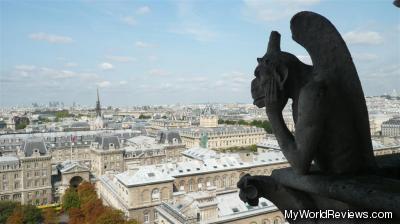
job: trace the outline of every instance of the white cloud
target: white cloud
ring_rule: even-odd
[[[147,48],[154,47],[154,45],[152,44],[141,41],[136,41],[135,44],[136,47],[141,48]]]
[[[169,74],[167,71],[157,68],[149,70],[148,74],[156,76],[163,76]]]
[[[312,61],[310,56],[308,55],[296,55],[297,58],[304,63],[310,65],[312,65]]]
[[[50,43],[59,44],[65,44],[73,42],[72,38],[67,36],[62,36],[51,34],[44,33],[42,32],[38,32],[40,33],[35,33],[29,34],[29,38],[33,40],[42,41],[46,41]]]
[[[149,13],[151,10],[149,6],[143,6],[139,7],[136,11],[137,14],[141,15]]]
[[[353,57],[355,60],[366,61],[372,61],[378,59],[378,56],[374,54],[368,53],[355,53],[354,52]]]
[[[121,85],[126,85],[127,83],[128,82],[123,80],[118,83]]]
[[[76,72],[68,70],[61,70],[52,68],[44,67],[39,67],[32,65],[18,65],[16,66],[15,67],[15,72],[16,76],[27,77],[36,78],[41,79],[39,78],[50,79],[64,79],[71,78],[92,79],[97,79],[98,75],[93,73],[83,72]]]
[[[101,81],[96,83],[98,87],[107,87],[111,85],[112,84],[108,81]]]
[[[15,69],[19,70],[28,71],[32,71],[37,67],[33,65],[17,65],[16,64]]]
[[[73,62],[67,62],[67,63],[63,65],[66,67],[76,67],[79,65],[77,63]]]
[[[250,84],[253,77],[249,74],[246,74],[242,72],[238,71],[230,71],[232,72],[222,74],[221,77],[223,79],[216,80],[213,84],[214,87],[226,88],[227,89],[232,90],[234,89],[243,91],[244,90],[248,89]]]
[[[177,12],[179,19],[180,23],[176,24],[170,31],[177,34],[186,35],[198,41],[210,41],[214,39],[218,36],[216,31],[212,30],[212,25],[208,24],[206,20],[198,15],[199,13],[194,9],[198,8],[196,6],[197,3],[193,1],[177,1],[176,4],[177,8]]]
[[[103,70],[108,70],[113,69],[113,65],[112,64],[107,62],[102,62],[104,63],[99,64],[99,67]]]
[[[157,61],[158,59],[158,57],[154,55],[150,55],[146,58],[150,61]]]
[[[203,26],[201,26],[193,24],[186,24],[184,25],[180,29],[176,29],[171,32],[173,32],[179,34],[191,36],[193,38],[198,41],[209,41],[213,40],[217,36],[216,32],[209,30],[211,29],[206,28]]]
[[[345,40],[347,44],[365,44],[374,45],[379,44],[383,42],[383,38],[382,37],[378,32],[370,31],[352,31],[348,32],[343,35],[343,39]]]
[[[125,56],[116,56],[110,55],[105,57],[109,60],[110,60],[118,62],[135,62],[136,60],[136,58]]]
[[[303,11],[310,8],[314,5],[319,3],[319,0],[272,0],[268,1],[252,0],[244,0],[244,9],[243,11],[245,16],[251,18],[264,22],[267,21],[267,22],[279,20],[288,17],[292,16],[299,11]]]
[[[121,18],[121,21],[128,25],[133,26],[137,24],[137,23],[136,19],[131,16],[125,16]]]

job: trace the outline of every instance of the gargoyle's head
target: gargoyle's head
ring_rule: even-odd
[[[253,104],[260,108],[265,107],[265,100],[273,101],[278,99],[278,95],[283,91],[283,86],[288,76],[288,69],[282,59],[283,54],[280,49],[280,35],[277,31],[273,31],[270,36],[267,53],[261,58],[257,58],[258,64],[255,70],[254,74],[256,78],[252,82],[251,87],[251,91],[253,99]]]

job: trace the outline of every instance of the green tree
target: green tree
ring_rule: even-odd
[[[249,145],[249,150],[253,152],[257,152],[257,146],[255,145],[251,145],[250,147]]]
[[[271,134],[272,133],[273,133],[271,124],[270,123],[270,122],[265,120],[265,121],[262,122],[262,129],[263,127],[266,132]]]
[[[19,203],[11,201],[0,201],[0,223],[6,223],[7,218],[11,215],[16,207]]]
[[[11,224],[24,224],[24,220],[23,213],[21,208],[15,208],[13,212],[10,214],[6,220],[6,222],[2,222],[2,223]]]
[[[42,213],[40,209],[33,205],[23,205],[22,208],[22,213],[24,217],[24,224],[34,224],[41,223],[43,219],[42,217]]]
[[[149,119],[152,117],[150,116],[145,115],[141,114],[140,114],[139,117],[139,119]]]
[[[80,202],[78,194],[75,188],[68,188],[65,193],[62,199],[63,209],[67,211],[69,211],[70,208],[79,208],[80,206]]]
[[[56,118],[61,118],[70,117],[72,116],[69,112],[68,110],[63,110],[61,111],[56,111],[55,114]]]

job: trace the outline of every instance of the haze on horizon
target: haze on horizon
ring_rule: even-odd
[[[231,103],[251,103],[250,84],[256,64],[256,58],[262,56],[265,52],[270,31],[277,30],[282,34],[282,50],[295,54],[306,63],[311,63],[307,52],[290,38],[289,20],[297,11],[308,10],[322,14],[332,22],[343,36],[351,52],[366,96],[388,94],[395,90],[400,94],[400,10],[392,5],[392,1],[339,1],[307,0],[277,1],[234,0],[227,4],[223,1],[92,1],[88,0],[56,2],[42,1],[17,1],[5,0],[0,2],[0,106],[29,105],[33,102],[44,103],[51,101],[92,105],[96,98],[96,88],[100,89],[102,105],[139,105],[212,102]]]

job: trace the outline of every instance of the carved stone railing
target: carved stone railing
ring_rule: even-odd
[[[336,212],[368,212],[369,216],[373,212],[382,212],[391,213],[392,217],[384,219],[358,219],[354,218],[342,219],[331,219],[328,223],[400,223],[400,155],[395,154],[391,155],[380,156],[376,158],[380,170],[373,174],[350,176],[331,176],[323,175],[315,170],[306,175],[299,175],[293,172],[292,168],[275,169],[269,177],[259,176],[254,176],[251,182],[247,182],[247,188],[254,186],[258,189],[265,188],[265,191],[252,195],[242,187],[241,193],[249,203],[256,203],[259,197],[265,197],[276,205],[282,213],[301,210],[318,211],[332,210]],[[320,219],[299,219],[287,218],[288,223],[326,223],[328,220]],[[253,197],[253,201],[248,199]]]

